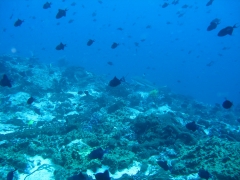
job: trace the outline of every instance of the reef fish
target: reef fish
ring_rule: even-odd
[[[200,169],[198,173],[199,177],[207,180],[210,178],[211,178],[211,174],[206,170],[202,169]]]
[[[109,61],[106,63],[111,66],[113,65],[113,62]]]
[[[111,47],[113,49],[115,49],[119,44],[114,42]]]
[[[43,9],[46,9],[51,8],[51,1],[50,3],[48,2],[47,2],[43,5]]]
[[[32,104],[34,102],[34,98],[32,97],[31,97],[27,100],[27,104]]]
[[[11,82],[8,78],[6,74],[4,74],[2,80],[1,78],[0,85],[4,87],[6,86],[11,87],[12,87]]]
[[[209,26],[208,25],[207,31],[210,31],[216,28],[219,23],[220,25],[220,19],[216,18],[217,19],[212,20]]]
[[[109,82],[109,86],[114,87],[115,87],[121,84],[121,82],[124,82],[125,81],[124,77],[120,79],[119,80],[116,76]]]
[[[208,6],[212,5],[212,4],[214,0],[209,0],[207,4],[205,5]]]
[[[186,124],[186,128],[194,132],[198,129],[198,127],[195,123],[195,121],[191,122]]]
[[[66,45],[67,44],[63,44],[62,41],[60,44],[56,46],[56,50],[64,50],[64,48]]]
[[[232,33],[235,27],[236,28],[237,28],[236,24],[233,26],[228,26],[224,28],[219,31],[218,36],[221,37],[228,35],[232,35]]]
[[[15,27],[21,26],[21,24],[25,21],[23,20],[18,19],[14,24]]]
[[[175,0],[171,3],[175,5],[179,3],[179,0]]]
[[[90,178],[90,177],[86,175],[81,172],[77,175],[74,175],[66,179],[69,180],[90,180],[93,178]]]
[[[94,175],[96,179],[97,180],[110,180],[111,179],[109,175],[109,171],[107,170],[105,170],[104,173],[98,173]]]
[[[166,2],[162,5],[162,8],[166,8],[169,4]]]
[[[13,180],[14,174],[14,172],[18,169],[14,169],[16,170],[10,171],[7,175],[7,180]]]
[[[72,5],[70,6],[75,6],[77,4],[74,2],[70,4]]]
[[[227,100],[226,100],[222,103],[222,107],[226,109],[230,109],[232,107],[233,103],[231,101]]]
[[[102,159],[103,155],[107,152],[107,150],[103,150],[100,146],[100,148],[98,148],[94,150],[88,155],[89,159]]]
[[[94,43],[92,42],[96,42],[94,40],[90,39],[89,40],[87,43],[87,46],[90,46]]]
[[[66,13],[67,9],[64,10],[60,9],[59,9],[57,14],[56,17],[58,19],[62,18],[62,17],[66,16]]]
[[[170,170],[170,168],[167,163],[167,161],[157,161],[157,164],[166,171],[169,170]]]

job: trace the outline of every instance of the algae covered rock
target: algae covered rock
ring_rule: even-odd
[[[135,154],[130,151],[125,150],[118,148],[116,148],[108,154],[106,154],[102,162],[104,165],[108,165],[110,168],[110,172],[113,173],[117,170],[121,170],[127,168],[128,168],[129,165],[132,164],[132,163],[135,158]]]
[[[239,163],[240,165],[240,158],[239,160],[240,153],[239,148],[240,144],[221,139],[216,137],[210,137],[212,138],[203,139],[199,141],[196,145],[192,146],[182,146],[179,153],[180,155],[175,162],[176,162],[173,167],[172,173],[179,175],[184,174],[188,174],[196,172],[203,167],[209,171],[213,176],[220,180],[227,179],[237,179],[239,176],[240,168]]]

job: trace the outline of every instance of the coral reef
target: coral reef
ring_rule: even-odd
[[[0,162],[3,168],[0,172],[1,177],[5,177],[9,170],[16,168],[18,176],[31,176],[45,169],[56,179],[64,179],[80,172],[95,171],[103,167],[108,167],[114,179],[163,179],[186,178],[193,173],[197,173],[200,168],[207,169],[214,178],[234,180],[239,177],[240,135],[239,123],[235,120],[239,118],[239,111],[235,110],[224,111],[219,105],[211,106],[202,104],[188,97],[175,94],[165,87],[159,88],[148,85],[139,87],[130,83],[126,84],[122,83],[119,87],[113,88],[106,86],[106,80],[91,73],[80,67],[56,66],[47,66],[33,59],[7,56],[0,56],[0,69],[12,79],[13,88],[1,87],[0,98],[1,102],[0,106],[1,110],[0,115],[1,120],[0,129]],[[88,154],[93,150],[100,147],[107,150],[102,159],[89,159]],[[38,161],[28,159],[37,155],[45,159],[50,159],[51,163],[33,167],[33,163]],[[199,130],[193,133],[185,127],[186,123],[194,121],[199,125]],[[157,164],[158,159],[171,164],[171,170],[165,171]],[[30,105],[26,104],[27,99],[32,96],[36,100]],[[134,169],[134,173],[130,173],[130,169]],[[123,172],[120,176],[116,175]]]

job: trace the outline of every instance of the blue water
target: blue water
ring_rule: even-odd
[[[202,102],[213,104],[220,103],[226,98],[232,101],[235,105],[240,103],[240,28],[234,29],[233,36],[218,37],[217,34],[222,28],[236,24],[240,25],[240,1],[217,0],[213,2],[212,6],[206,6],[207,0],[195,1],[183,0],[177,5],[170,5],[165,8],[160,7],[165,1],[153,0],[149,1],[141,0],[133,1],[121,0],[102,0],[102,5],[96,0],[86,0],[76,1],[76,6],[70,6],[74,1],[67,0],[63,2],[59,0],[52,1],[52,7],[46,10],[41,7],[47,1],[21,0],[0,0],[0,54],[11,54],[23,57],[37,56],[41,62],[56,63],[59,59],[64,58],[71,64],[81,66],[90,71],[100,75],[105,74],[109,80],[115,75],[119,77],[128,74],[127,78],[130,82],[131,76],[143,76],[160,87],[167,86],[177,93],[191,96]],[[205,29],[214,18],[218,18],[222,21],[215,30],[209,32]],[[60,19],[55,19],[58,9],[68,9],[67,16]],[[63,51],[56,51],[55,47],[61,42],[68,45]],[[25,21],[20,27],[14,27],[14,23],[18,18]],[[121,44],[114,50],[110,48],[113,41]],[[95,39],[94,44],[90,47],[85,44],[90,39]],[[183,17],[178,17],[177,11],[184,13]],[[114,65],[109,67],[107,61],[112,61]],[[212,61],[214,62],[212,66],[205,66]],[[139,47],[134,46],[135,41],[139,43]],[[191,7],[181,8],[186,4]],[[152,28],[145,28],[148,24]],[[69,24],[70,19],[75,20]],[[116,29],[122,27],[123,31]],[[95,12],[96,16],[91,15]]]

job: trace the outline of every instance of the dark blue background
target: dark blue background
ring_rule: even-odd
[[[165,9],[160,6],[167,1],[148,0],[102,0],[102,5],[96,0],[76,0],[76,6],[70,6],[74,1],[67,0],[63,2],[59,0],[52,1],[52,7],[46,10],[41,7],[47,1],[33,0],[0,0],[0,7],[0,54],[11,54],[12,47],[18,51],[14,54],[24,57],[37,56],[42,62],[53,63],[64,57],[71,64],[83,66],[88,70],[97,74],[106,74],[109,80],[115,75],[120,77],[129,73],[127,78],[129,82],[132,76],[142,76],[160,86],[167,86],[177,93],[192,96],[198,100],[207,103],[221,103],[226,97],[235,104],[240,103],[240,28],[234,29],[233,36],[218,37],[217,34],[219,30],[227,26],[232,26],[236,23],[240,23],[240,1],[234,0],[215,0],[212,6],[206,6],[207,1],[203,0],[199,1],[181,0],[179,4],[175,6],[171,4]],[[221,19],[219,26],[211,32],[206,31],[207,26],[215,18]],[[67,16],[60,19],[55,19],[58,9],[68,9]],[[56,51],[55,47],[61,42],[68,45],[63,51]],[[14,23],[18,18],[25,21],[21,27],[14,27]],[[93,39],[97,41],[90,47],[86,46],[88,39]],[[121,44],[114,50],[110,48],[113,41]],[[214,61],[213,66],[206,66],[210,61]],[[184,13],[183,17],[178,17],[177,12]],[[109,67],[107,61],[112,61],[114,65]],[[135,41],[139,43],[139,47],[134,46]],[[182,8],[186,4],[191,7]],[[124,31],[117,30],[120,26]],[[146,25],[152,25],[148,30]],[[68,23],[72,19],[73,23]],[[95,12],[96,16],[91,15]],[[141,42],[142,38],[146,41]]]

